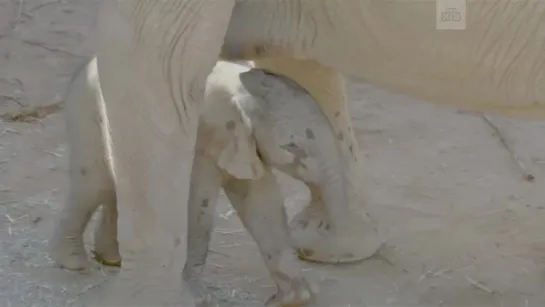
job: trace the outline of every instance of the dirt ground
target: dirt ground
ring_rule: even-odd
[[[341,307],[356,306],[545,306],[545,122],[527,122],[497,117],[491,117],[527,169],[536,179],[532,182],[527,180],[493,129],[481,117],[435,106],[363,84],[349,83],[350,108],[365,164],[365,188],[369,210],[379,221],[381,234],[387,243],[380,255],[355,265],[329,266],[301,263],[307,276],[321,287],[315,306]],[[62,101],[67,82],[76,69],[93,51],[92,31],[98,0],[0,0],[0,160],[0,305],[17,307],[82,306],[87,296],[116,270],[97,266],[89,272],[71,273],[55,268],[47,253],[47,245],[55,215],[63,203],[67,192],[67,158]],[[274,290],[253,242],[243,228],[224,196],[219,207],[218,220],[205,280],[220,306],[261,306]],[[283,176],[282,181],[288,209],[291,214],[307,200],[308,193],[301,184]]]

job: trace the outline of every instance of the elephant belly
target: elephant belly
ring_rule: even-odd
[[[373,34],[372,44],[367,44],[366,59],[362,59],[357,71],[352,70],[351,74],[362,77],[366,80],[394,91],[437,103],[468,109],[497,112],[507,115],[541,119],[545,119],[545,1],[474,1],[468,0],[466,10],[466,28],[462,30],[439,30],[436,26],[436,1],[366,1],[367,9],[364,17]]]
[[[466,24],[464,30],[440,30],[436,24],[438,16],[436,1],[401,1],[349,0],[337,1],[299,1],[299,6],[271,5],[272,1],[252,2],[237,5],[226,37],[222,56],[233,59],[260,59],[264,57],[281,57],[316,60],[326,66],[393,91],[436,103],[467,109],[498,112],[508,115],[530,118],[545,119],[545,1],[481,1],[477,0],[459,1],[467,4],[465,11]]]

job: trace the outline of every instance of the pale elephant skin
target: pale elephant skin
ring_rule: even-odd
[[[194,279],[199,276],[206,259],[218,193],[222,187],[245,225],[256,241],[279,292],[274,298],[282,304],[291,305],[307,301],[311,292],[299,276],[300,272],[295,268],[281,266],[288,264],[281,259],[290,255],[295,244],[290,242],[281,192],[270,169],[275,168],[304,182],[310,189],[312,206],[331,208],[334,215],[337,203],[346,203],[346,172],[330,124],[315,101],[303,88],[286,78],[237,64],[219,61],[208,78],[205,94],[205,101],[199,127],[189,195],[188,256],[184,272],[187,280]],[[309,239],[320,236],[322,241],[327,241],[332,227],[328,219],[321,221],[315,228],[320,232]],[[330,249],[317,250],[297,248],[301,256],[310,258],[316,254],[329,258]],[[295,242],[303,245],[320,246],[315,242]]]
[[[436,30],[436,1],[401,1],[355,0],[342,1],[342,5],[334,1],[265,1],[241,0],[236,2],[222,50],[222,56],[227,59],[248,59],[275,56],[315,60],[326,66],[389,89],[433,102],[473,110],[488,111],[526,118],[545,119],[545,2],[528,0],[516,1],[489,1],[467,0],[467,25],[465,30]]]
[[[349,208],[344,208],[344,215],[355,216],[363,211],[363,199],[359,198],[360,182],[359,152],[347,110],[342,72],[398,92],[433,102],[472,110],[489,111],[527,118],[545,119],[545,56],[544,47],[545,1],[467,1],[467,30],[455,31],[435,30],[436,5],[435,1],[325,0],[227,0],[223,1],[209,0],[113,0],[104,1],[99,23],[98,66],[107,114],[118,207],[119,243],[123,264],[120,274],[103,288],[101,306],[194,306],[191,295],[178,289],[186,289],[180,275],[186,260],[187,200],[199,117],[207,77],[220,55],[227,60],[245,59],[254,61],[255,66],[283,75],[303,86],[315,98],[337,135],[341,132],[345,138],[336,140],[343,162],[348,165]],[[353,222],[339,238],[361,236],[353,244],[362,246],[357,255],[362,258],[371,255],[380,244],[373,232],[373,222],[363,213],[358,223]],[[342,221],[333,219],[332,224],[340,225]],[[307,220],[316,219],[309,214]]]
[[[310,301],[312,290],[298,269],[288,266],[294,245],[289,236],[282,195],[271,168],[276,168],[307,184],[310,190],[313,205],[323,207],[325,203],[346,202],[345,168],[342,163],[329,122],[311,96],[302,88],[288,79],[243,65],[219,61],[207,80],[204,108],[200,121],[190,187],[188,231],[188,259],[183,274],[200,298],[207,297],[198,287],[198,277],[206,260],[219,189],[223,188],[246,227],[258,244],[271,277],[277,285],[278,293],[268,303],[286,305],[302,304]],[[67,126],[70,154],[70,190],[66,205],[62,211],[51,246],[52,257],[60,266],[74,271],[87,268],[87,258],[83,244],[83,233],[92,214],[103,204],[99,223],[95,233],[95,246],[93,252],[96,260],[105,265],[117,266],[121,264],[117,241],[117,218],[115,185],[113,180],[111,154],[108,150],[107,120],[96,67],[96,58],[76,75],[67,96]],[[322,240],[331,226],[329,220],[323,220],[316,228],[322,230]],[[312,256],[316,253],[328,253],[328,250],[316,251],[310,249],[297,249],[304,256]]]
[[[117,219],[116,194],[112,170],[112,156],[108,146],[107,119],[104,112],[104,106],[96,66],[96,60],[93,59],[78,70],[70,85],[65,98],[66,104],[66,127],[68,140],[70,189],[65,205],[61,211],[56,225],[55,232],[50,243],[51,255],[61,266],[70,270],[80,270],[87,267],[87,258],[84,247],[83,234],[91,217],[101,204],[103,205],[99,223],[94,234],[94,240],[95,244],[93,252],[96,260],[106,265],[119,266],[121,261],[118,249],[117,234]]]

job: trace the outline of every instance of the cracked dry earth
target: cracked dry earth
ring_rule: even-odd
[[[315,306],[339,307],[358,306],[545,306],[545,136],[545,122],[529,122],[492,116],[518,157],[535,178],[533,182],[524,179],[523,174],[494,131],[481,117],[435,106],[359,83],[349,82],[350,107],[365,166],[365,188],[369,210],[380,222],[380,231],[387,244],[380,255],[355,265],[327,266],[304,264],[306,275],[322,288]],[[75,70],[92,53],[93,39],[92,32],[98,0],[0,0],[0,201],[0,305],[8,307],[39,307],[82,306],[89,294],[116,271],[98,266],[86,273],[71,273],[55,268],[45,252],[55,215],[63,203],[67,190],[67,163],[62,98],[68,81]],[[210,291],[220,306],[261,306],[274,290],[259,256],[256,246],[242,227],[224,196],[219,207],[211,254],[205,278]],[[290,215],[307,200],[308,194],[301,184],[283,176],[281,180]]]

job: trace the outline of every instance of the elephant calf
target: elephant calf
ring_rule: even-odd
[[[301,256],[311,256],[316,251],[306,248],[297,248],[290,238],[281,192],[271,168],[276,168],[306,183],[310,190],[313,205],[323,206],[323,202],[346,202],[345,173],[330,125],[319,107],[306,91],[290,80],[264,71],[232,63],[219,61],[208,78],[204,108],[200,120],[190,185],[188,229],[188,255],[183,277],[188,280],[197,278],[206,260],[218,193],[222,187],[246,228],[258,245],[271,276],[278,288],[278,294],[269,302],[282,306],[291,304],[304,305],[311,297],[310,287],[297,268],[291,267],[294,246]],[[67,98],[67,123],[70,151],[70,191],[67,203],[61,214],[52,243],[52,257],[62,266],[69,269],[83,269],[87,262],[82,236],[91,215],[102,203],[103,209],[95,235],[94,255],[96,260],[107,265],[121,265],[121,259],[118,248],[116,196],[112,173],[115,169],[109,160],[107,132],[101,130],[108,129],[107,117],[103,113],[100,85],[96,72],[96,61],[92,60],[76,78]],[[315,228],[327,232],[331,226],[325,219]]]
[[[310,189],[313,206],[324,207],[323,201],[346,202],[345,173],[330,125],[319,107],[305,90],[290,80],[258,69],[250,69],[241,65],[219,61],[208,78],[203,111],[200,120],[190,186],[188,224],[188,257],[184,272],[187,279],[198,276],[206,260],[218,193],[222,187],[246,228],[256,241],[272,278],[277,285],[280,294],[275,297],[283,304],[308,300],[308,284],[299,277],[300,270],[288,267],[294,246],[301,256],[312,256],[315,250],[298,247],[289,237],[283,197],[271,168],[276,168],[304,182]],[[327,232],[331,226],[325,219],[316,229],[324,231],[322,239],[327,240]]]

